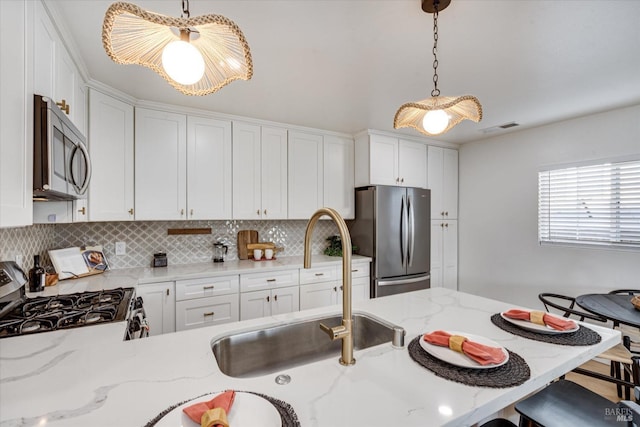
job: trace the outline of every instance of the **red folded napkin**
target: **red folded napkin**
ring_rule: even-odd
[[[222,408],[227,413],[229,412],[235,398],[235,391],[229,390],[218,395],[208,402],[200,402],[183,408],[183,412],[191,419],[195,422],[199,424],[201,423],[202,415],[209,410],[216,408]]]
[[[545,325],[549,326],[556,330],[563,331],[573,329],[576,327],[576,323],[572,320],[559,318],[548,314],[543,312],[536,312],[539,313],[543,313],[542,319]],[[514,319],[522,320],[531,321],[531,313],[537,313],[524,310],[512,309],[502,313],[507,317]]]
[[[481,365],[500,364],[506,359],[506,355],[502,349],[481,344],[457,335],[458,339],[454,338],[454,341],[461,342],[460,350],[463,353]],[[452,348],[453,350],[460,351],[456,349],[456,343],[450,340],[451,337],[456,337],[445,331],[438,330],[423,336],[424,340],[431,344]]]

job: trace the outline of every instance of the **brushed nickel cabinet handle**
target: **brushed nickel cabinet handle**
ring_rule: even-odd
[[[267,211],[265,208],[263,212],[264,212],[264,215],[267,215]]]
[[[184,209],[181,209],[180,214],[182,217],[184,214]]]
[[[208,313],[203,313],[203,316],[207,317],[208,316],[214,316],[215,313],[213,312],[206,312]]]
[[[205,286],[204,285],[203,290],[214,289],[214,286],[212,285],[208,286]]]
[[[334,292],[337,292],[337,287],[333,287]]]
[[[166,295],[169,296],[170,295],[170,291],[168,287],[166,290]]]
[[[275,295],[274,298],[275,301],[277,301],[277,295]]]
[[[257,215],[260,215],[260,210],[259,209],[256,211]]]
[[[315,273],[315,276],[322,276],[325,274],[323,273]]]
[[[77,211],[83,215],[86,215],[86,207],[83,207]]]
[[[267,279],[266,282],[276,282],[276,279]]]
[[[131,216],[132,215],[134,214],[134,209],[132,208],[131,209],[130,208],[128,212]]]
[[[404,178],[401,178],[401,183],[404,183]]]
[[[267,296],[266,298],[267,302],[270,302],[270,296]]]
[[[194,211],[192,208],[190,211],[190,216],[193,216],[194,215]]]
[[[448,224],[447,222],[444,226],[447,228],[448,228]]]

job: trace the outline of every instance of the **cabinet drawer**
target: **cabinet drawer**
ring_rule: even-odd
[[[245,292],[257,290],[268,289],[298,285],[299,281],[298,269],[293,270],[285,270],[261,273],[241,274],[240,277],[240,288],[241,292]]]
[[[176,303],[176,331],[179,331],[220,324],[227,323],[239,320],[239,296],[236,294],[180,301]]]
[[[370,263],[368,262],[360,262],[358,263],[352,263],[352,279],[358,278],[361,277],[369,277],[370,273]]]
[[[221,295],[237,294],[239,290],[239,277],[236,275],[232,276],[225,276],[202,278],[196,279],[180,280],[176,281],[176,301],[181,301],[185,300],[209,297]]]
[[[307,269],[300,269],[300,284],[308,284],[332,281],[338,280],[339,276],[341,273],[341,268],[339,268],[335,266],[318,267]]]

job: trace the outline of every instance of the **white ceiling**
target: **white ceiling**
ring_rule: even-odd
[[[58,0],[49,3],[58,11],[90,78],[142,99],[353,134],[366,128],[393,131],[393,115],[402,103],[428,98],[432,88],[432,15],[423,13],[418,0],[190,0],[191,16],[219,13],[236,22],[250,44],[254,65],[253,79],[235,82],[206,97],[189,97],[179,93],[153,72],[140,66],[115,64],[105,54],[101,40],[102,20],[111,0]],[[479,123],[465,121],[437,140],[460,143],[486,138],[481,130],[514,121],[523,129],[640,102],[640,0],[454,0],[439,16],[439,87],[443,96],[474,94],[483,104],[484,119]],[[180,17],[181,0],[130,0],[145,10]],[[420,136],[416,131],[405,129],[399,132]]]

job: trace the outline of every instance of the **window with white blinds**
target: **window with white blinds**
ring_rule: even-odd
[[[539,172],[538,183],[538,219],[539,241],[543,243],[570,243],[622,247],[640,248],[640,160],[564,168]]]

